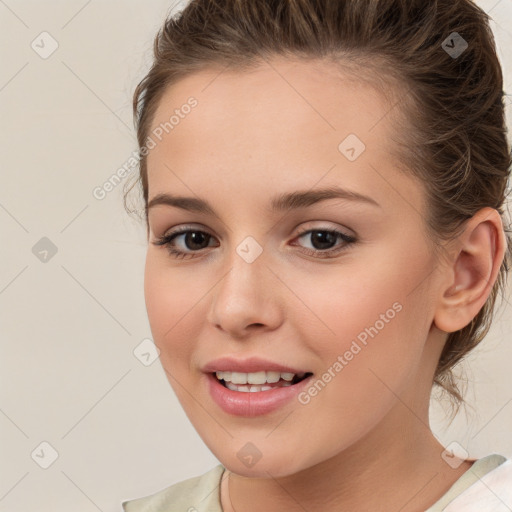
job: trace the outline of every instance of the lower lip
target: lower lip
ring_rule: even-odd
[[[209,392],[215,403],[228,414],[247,417],[253,417],[269,413],[276,410],[289,402],[308,386],[313,375],[310,376],[294,385],[276,388],[271,390],[255,392],[244,392],[234,391],[224,387],[214,374],[210,374],[205,375],[208,379]]]

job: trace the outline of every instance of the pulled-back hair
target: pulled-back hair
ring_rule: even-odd
[[[193,73],[219,66],[242,72],[262,64],[267,59],[278,56],[292,59],[327,60],[352,76],[398,98],[392,108],[402,121],[393,126],[394,156],[411,175],[421,180],[425,189],[428,205],[426,223],[433,246],[438,248],[461,233],[467,220],[484,207],[495,208],[504,218],[508,178],[512,162],[506,129],[502,72],[487,14],[470,0],[191,0],[183,10],[167,19],[155,38],[153,65],[134,91],[133,108],[139,148],[145,148],[156,109],[167,87]],[[449,334],[434,375],[434,383],[447,392],[457,406],[464,400],[451,369],[484,338],[490,328],[497,294],[505,292],[507,274],[512,255],[508,225],[504,222],[508,247],[496,281],[485,304],[471,322],[460,330]],[[147,151],[140,158],[140,171],[137,179],[144,199],[146,227],[148,196]]]

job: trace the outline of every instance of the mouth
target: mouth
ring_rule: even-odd
[[[224,387],[233,391],[244,392],[259,392],[270,391],[277,388],[287,387],[292,386],[300,382],[314,374],[311,372],[303,372],[299,374],[273,371],[262,371],[250,373],[233,372],[225,371],[218,371],[210,373]]]

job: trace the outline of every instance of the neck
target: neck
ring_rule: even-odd
[[[292,475],[276,478],[250,478],[226,472],[221,488],[221,499],[224,512],[254,512],[262,510],[272,512],[285,509],[292,512],[321,509],[326,512],[345,510],[378,510],[382,512],[414,512],[427,509],[440,498],[471,465],[470,461],[463,462],[457,469],[452,469],[442,458],[443,447],[432,434],[428,425],[428,408],[419,415],[402,402],[397,402],[392,411],[379,426],[346,450],[323,462]]]

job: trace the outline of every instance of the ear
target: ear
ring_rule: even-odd
[[[487,207],[480,210],[466,222],[465,230],[455,241],[456,250],[446,270],[446,278],[440,291],[441,295],[435,312],[434,321],[436,327],[448,333],[457,331],[468,325],[482,308],[491,292],[498,275],[505,254],[507,243],[500,215],[495,209]]]

